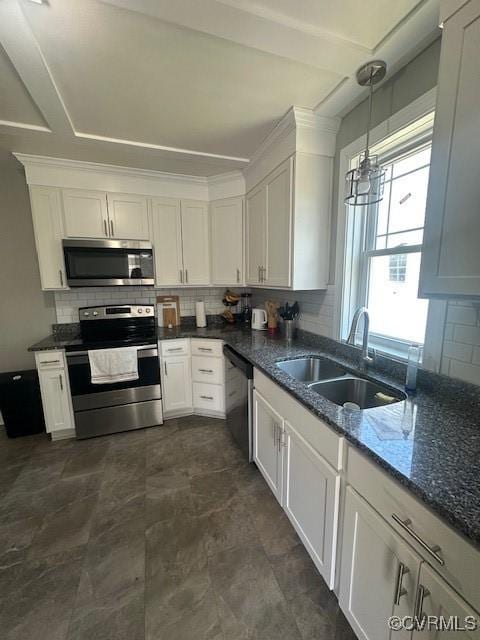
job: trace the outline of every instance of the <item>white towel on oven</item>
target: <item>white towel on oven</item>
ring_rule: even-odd
[[[91,380],[92,384],[109,384],[138,379],[138,360],[137,347],[118,347],[120,348],[88,350],[88,355],[91,373]]]

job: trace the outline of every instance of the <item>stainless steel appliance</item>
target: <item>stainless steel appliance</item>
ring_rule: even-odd
[[[67,284],[71,287],[101,286],[144,285],[154,285],[154,272],[153,251],[151,243],[142,241],[102,240],[63,240],[63,246],[67,279]]]
[[[163,423],[158,350],[156,335],[156,325],[153,305],[119,305],[115,306],[84,307],[79,309],[80,321],[80,338],[66,346],[67,361],[77,438],[85,438],[157,425]],[[88,350],[129,346],[134,346],[138,349],[138,372],[139,376],[137,380],[102,385],[92,384]]]
[[[253,461],[253,417],[252,413],[253,407],[252,401],[253,389],[253,365],[226,344],[223,349],[224,355],[228,362],[226,377],[226,418],[227,426],[237,444],[249,461]]]

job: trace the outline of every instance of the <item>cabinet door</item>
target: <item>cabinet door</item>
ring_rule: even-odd
[[[181,201],[182,225],[182,238],[184,273],[184,284],[189,285],[208,285],[210,281],[209,234],[208,213],[208,207],[207,203],[190,201]]]
[[[282,458],[281,435],[283,428],[283,419],[258,392],[254,391],[254,410],[253,417],[254,421],[253,430],[253,458],[255,462],[278,501],[282,504]]]
[[[65,234],[68,237],[79,238],[104,238],[109,236],[106,194],[103,192],[71,189],[73,190],[62,190],[65,227]]]
[[[41,284],[43,290],[60,289],[67,289],[64,260],[62,247],[63,227],[61,211],[61,203],[60,192],[57,188],[31,186],[30,193],[35,240],[39,265]]]
[[[154,249],[155,267],[155,280],[157,286],[174,285],[179,285],[183,283],[182,233],[181,224],[180,201],[174,199],[152,198],[151,218],[152,240]]]
[[[479,620],[479,614],[475,611],[454,591],[449,587],[445,581],[426,564],[422,564],[417,593],[418,610],[414,614],[418,616],[418,628],[413,631],[413,640],[432,639],[452,640],[459,637],[471,640],[478,640],[480,636],[480,629],[471,628],[474,622]],[[461,627],[465,627],[464,631],[457,631],[453,628],[437,629],[435,624],[431,626],[427,624],[429,615],[440,619],[445,625],[458,623]]]
[[[42,401],[45,416],[46,430],[50,433],[56,431],[74,428],[70,406],[69,389],[64,369],[53,369],[39,372],[39,377],[41,389]]]
[[[346,494],[341,553],[339,604],[353,629],[360,640],[381,640],[411,637],[412,631],[393,631],[388,628],[387,619],[393,615],[402,617],[413,614],[416,589],[421,560],[400,537],[351,487],[347,487]]]
[[[290,287],[291,283],[291,240],[292,218],[292,194],[293,160],[289,159],[281,165],[265,181],[267,207],[266,208],[266,251],[264,283],[268,286]]]
[[[247,275],[246,273],[247,284],[260,284],[263,279],[263,269],[265,265],[266,201],[266,189],[262,186],[249,193],[246,199],[246,229],[247,251]]]
[[[212,284],[220,285],[243,284],[243,202],[241,197],[214,202],[210,206]]]
[[[109,225],[109,233],[112,238],[136,240],[149,240],[148,214],[147,198],[129,194],[107,193]]]
[[[469,2],[444,23],[431,162],[419,294],[425,297],[436,295],[456,296],[461,295],[475,296],[480,294],[480,224],[479,219],[480,185],[478,166],[480,154],[480,75],[478,62],[480,58],[480,7],[478,2]]]
[[[286,420],[282,443],[285,447],[284,460],[283,505],[288,516],[311,556],[315,564],[330,588],[334,587],[336,540],[340,483],[340,476],[297,432]]]
[[[169,357],[162,360],[162,392],[164,415],[180,413],[184,413],[192,409],[192,387],[191,364],[190,356],[181,356],[177,357]]]

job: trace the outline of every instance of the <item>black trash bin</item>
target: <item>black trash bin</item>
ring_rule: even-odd
[[[26,370],[16,372],[0,373],[0,408],[8,437],[12,438],[34,434],[45,431],[45,425],[39,385],[38,374],[36,370]]]

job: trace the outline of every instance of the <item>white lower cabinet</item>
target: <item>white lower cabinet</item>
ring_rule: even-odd
[[[283,480],[282,467],[283,457],[282,452],[281,439],[283,428],[283,419],[273,408],[258,392],[254,390],[253,401],[254,429],[253,434],[253,459],[278,501],[282,504],[282,484]]]
[[[417,595],[418,613],[420,617],[420,623],[413,633],[413,640],[442,639],[448,640],[455,638],[478,640],[480,636],[480,630],[473,627],[476,621],[478,625],[479,616],[455,591],[448,586],[446,582],[427,565],[423,563],[420,573]],[[464,631],[457,631],[453,628],[446,628],[439,630],[434,627],[428,629],[428,621],[432,620],[432,616],[444,619],[446,624],[455,625],[457,620],[460,627],[464,627]]]
[[[334,550],[336,546],[337,519],[340,489],[340,476],[296,430],[289,422],[285,421],[281,442],[284,448],[283,506],[289,518],[308,551],[318,569],[324,577],[329,586],[333,588],[335,573]]]
[[[58,350],[36,353],[36,361],[39,379],[46,429],[53,439],[72,435],[72,431],[75,429],[68,376],[63,353]]]
[[[192,386],[191,359],[190,355],[181,355],[179,356],[170,356],[162,358],[161,377],[162,387],[163,409],[165,418],[191,413],[193,408],[192,395]]]
[[[159,343],[159,350],[161,357],[161,378],[164,418],[170,418],[183,415],[195,414],[225,418],[225,382],[223,350],[223,341],[216,339],[193,339],[164,340]]]
[[[344,514],[339,601],[341,607],[351,626],[360,640],[383,640],[389,638],[402,638],[411,637],[411,631],[393,631],[389,629],[387,621],[390,616],[404,616],[413,615],[418,577],[421,563],[421,559],[402,539],[352,488],[347,487]]]

